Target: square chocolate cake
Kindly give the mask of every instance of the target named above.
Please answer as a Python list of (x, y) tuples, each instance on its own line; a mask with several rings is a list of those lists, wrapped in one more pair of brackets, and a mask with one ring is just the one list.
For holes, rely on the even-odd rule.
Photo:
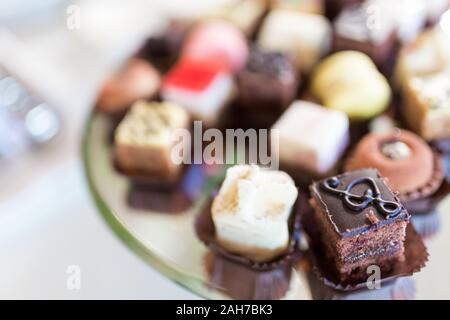
[(297, 89), (299, 84), (299, 77), (296, 70), (294, 61), (289, 55), (279, 52), (266, 51), (254, 46), (251, 52), (245, 68), (237, 75), (238, 92), (239, 90), (238, 100), (239, 106), (246, 108), (280, 111), (286, 108), (294, 99), (297, 93)]
[(322, 239), (323, 249), (328, 257), (336, 264), (336, 268), (342, 281), (344, 281), (353, 274), (363, 272), (371, 265), (377, 265), (382, 269), (386, 269), (390, 263), (404, 259), (404, 244), (407, 224), (409, 223), (410, 215), (394, 193), (389, 188), (376, 169), (364, 169), (356, 171), (349, 172), (314, 183), (311, 187), (311, 204), (315, 210), (314, 219)]

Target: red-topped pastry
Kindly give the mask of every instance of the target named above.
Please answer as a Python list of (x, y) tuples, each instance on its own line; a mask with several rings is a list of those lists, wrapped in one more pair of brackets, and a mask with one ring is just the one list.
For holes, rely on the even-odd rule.
[(219, 60), (203, 60), (188, 58), (183, 58), (170, 70), (163, 81), (161, 92), (162, 97), (167, 100), (175, 102), (188, 109), (196, 120), (201, 120), (211, 126), (215, 124), (217, 119), (231, 97), (233, 92), (233, 84), (232, 77), (227, 67)]

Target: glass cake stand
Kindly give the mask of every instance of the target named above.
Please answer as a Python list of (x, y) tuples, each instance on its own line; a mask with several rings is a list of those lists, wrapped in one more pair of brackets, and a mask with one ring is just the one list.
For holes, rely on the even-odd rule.
[[(129, 180), (114, 169), (111, 150), (111, 133), (114, 125), (111, 120), (102, 115), (93, 113), (89, 118), (86, 124), (82, 148), (84, 168), (89, 188), (98, 210), (113, 231), (136, 253), (160, 273), (201, 297), (212, 299), (228, 298), (223, 289), (212, 284), (205, 267), (205, 261), (208, 251), (205, 245), (197, 238), (194, 228), (195, 219), (205, 204), (213, 188), (218, 185), (218, 180), (204, 172), (202, 168), (195, 168), (186, 174), (191, 175), (188, 189), (193, 193), (189, 196), (194, 202), (181, 213), (169, 214), (159, 207), (155, 210), (146, 208), (145, 200), (159, 202), (164, 195), (132, 195)], [(440, 231), (431, 239), (426, 241), (430, 256), (426, 267), (412, 277), (416, 288), (415, 299), (441, 299), (450, 298), (450, 214), (450, 201), (448, 197), (441, 205), (439, 215), (435, 217), (439, 222)], [(306, 275), (299, 271), (295, 273), (296, 290), (294, 294), (289, 294), (286, 298), (299, 299), (312, 299)], [(355, 298), (377, 298), (376, 293), (363, 296), (355, 295)]]

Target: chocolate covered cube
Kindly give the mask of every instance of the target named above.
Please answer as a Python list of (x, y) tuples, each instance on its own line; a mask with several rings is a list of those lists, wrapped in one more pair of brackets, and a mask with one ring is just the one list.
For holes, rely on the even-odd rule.
[(265, 109), (278, 110), (280, 111), (285, 108), (293, 101), (296, 96), (299, 83), (299, 76), (296, 70), (293, 59), (288, 55), (283, 53), (266, 51), (256, 47), (254, 47), (251, 52), (245, 68), (237, 75), (238, 99), (239, 106), (247, 108), (253, 108), (257, 110)]
[(406, 233), (406, 227), (409, 222), (410, 216), (398, 198), (389, 188), (376, 169), (364, 169), (345, 173), (316, 182), (310, 187), (311, 195), (311, 204), (314, 209), (314, 220), (320, 233), (323, 249), (328, 257), (332, 259), (339, 274), (340, 279), (344, 281), (353, 274), (360, 272), (365, 273), (367, 267), (371, 265), (378, 265), (381, 269), (388, 268), (390, 263), (404, 260), (404, 244)]
[[(175, 161), (171, 158), (172, 147), (177, 143), (174, 134), (177, 129), (188, 129), (190, 125), (188, 113), (181, 107), (175, 104), (166, 102), (160, 103), (156, 102), (150, 103), (139, 101), (133, 105), (131, 109), (120, 123), (115, 132), (114, 147), (115, 159), (116, 165), (121, 172), (133, 176), (140, 176), (153, 178), (162, 182), (169, 182), (177, 180), (182, 170), (182, 164)], [(190, 143), (190, 141), (186, 141), (183, 143)]]

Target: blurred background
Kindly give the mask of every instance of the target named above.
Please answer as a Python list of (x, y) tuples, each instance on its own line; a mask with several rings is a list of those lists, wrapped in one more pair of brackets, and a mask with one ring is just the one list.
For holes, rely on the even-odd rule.
[[(210, 10), (225, 1), (176, 1), (142, 0), (120, 1), (113, 0), (78, 1), (56, 0), (1, 0), (0, 5), (0, 101), (2, 106), (21, 104), (19, 110), (13, 110), (14, 115), (0, 113), (0, 198), (0, 251), (3, 255), (0, 271), (0, 298), (170, 298), (174, 299), (195, 298), (194, 296), (157, 273), (126, 248), (110, 230), (96, 211), (85, 184), (81, 162), (80, 146), (84, 121), (91, 110), (100, 86), (106, 75), (110, 73), (138, 48), (149, 35), (156, 32), (168, 15), (196, 15)], [(78, 266), (81, 273), (81, 289), (68, 290), (67, 281), (72, 265)]]

